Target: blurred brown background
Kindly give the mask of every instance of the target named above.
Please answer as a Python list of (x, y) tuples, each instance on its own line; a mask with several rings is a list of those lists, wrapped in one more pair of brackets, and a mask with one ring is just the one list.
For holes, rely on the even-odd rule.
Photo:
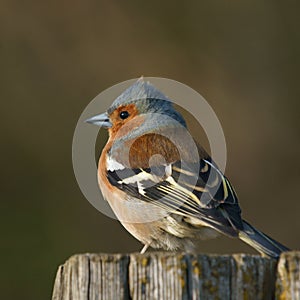
[[(115, 221), (101, 214), (90, 205), (80, 192), (73, 174), (71, 152), (73, 132), (78, 118), (85, 107), (98, 93), (116, 83), (142, 75), (166, 77), (183, 82), (201, 93), (213, 107), (222, 123), (228, 146), (227, 174), (233, 183), (240, 199), (244, 217), (258, 227), (292, 248), (300, 248), (299, 152), (300, 148), (299, 131), (300, 127), (299, 86), (300, 53), (298, 8), (295, 1), (189, 1), (179, 5), (172, 1), (27, 1), (3, 0), (0, 5), (0, 43), (2, 123), (1, 128), (2, 171), (1, 248), (1, 293), (2, 299), (49, 299), (57, 266), (74, 253), (87, 252), (130, 252), (140, 250), (141, 246)], [(241, 242), (224, 239), (203, 243), (199, 251), (223, 253), (242, 251), (255, 253)]]

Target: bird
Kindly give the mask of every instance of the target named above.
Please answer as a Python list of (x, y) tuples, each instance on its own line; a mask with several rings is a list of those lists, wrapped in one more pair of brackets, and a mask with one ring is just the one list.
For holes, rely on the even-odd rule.
[(196, 240), (206, 240), (223, 235), (233, 238), (238, 238), (252, 247), (264, 256), (278, 259), (281, 253), (289, 250), (288, 248), (254, 227), (241, 217), (241, 210), (236, 192), (226, 176), (220, 170), (217, 165), (201, 145), (190, 134), (186, 121), (180, 112), (175, 107), (173, 102), (151, 83), (140, 78), (115, 99), (107, 111), (88, 118), (85, 122), (102, 127), (108, 130), (109, 136), (100, 156), (97, 175), (99, 186), (104, 198), (109, 204), (117, 218), (129, 233), (143, 244), (141, 253), (145, 253), (148, 248), (161, 249), (169, 251), (195, 251)]

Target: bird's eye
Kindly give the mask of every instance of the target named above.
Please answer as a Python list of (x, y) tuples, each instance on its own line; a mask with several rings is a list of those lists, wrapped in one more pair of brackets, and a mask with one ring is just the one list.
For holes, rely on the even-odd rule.
[(129, 115), (128, 111), (124, 111), (120, 112), (120, 115), (119, 115), (121, 119), (125, 119), (129, 117)]

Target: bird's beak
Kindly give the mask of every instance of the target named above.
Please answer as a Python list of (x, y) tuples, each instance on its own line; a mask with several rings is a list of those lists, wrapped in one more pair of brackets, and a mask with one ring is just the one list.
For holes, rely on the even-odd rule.
[(86, 123), (88, 123), (96, 125), (101, 127), (108, 128), (112, 127), (112, 123), (111, 123), (108, 115), (105, 111), (105, 113), (99, 114), (85, 120)]

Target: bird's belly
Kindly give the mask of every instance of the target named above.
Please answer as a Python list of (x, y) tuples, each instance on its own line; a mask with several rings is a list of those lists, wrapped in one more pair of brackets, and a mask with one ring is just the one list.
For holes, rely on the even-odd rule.
[(112, 192), (102, 188), (100, 183), (101, 190), (104, 197), (109, 203), (118, 220), (119, 220), (127, 231), (144, 244), (148, 244), (155, 248), (162, 248), (168, 250), (184, 249), (188, 250), (192, 249), (193, 242), (198, 239), (208, 239), (216, 237), (219, 234), (214, 230), (202, 224), (200, 220), (195, 220), (176, 215), (171, 214), (163, 209), (154, 205), (129, 196), (121, 190), (115, 190), (112, 194)]

